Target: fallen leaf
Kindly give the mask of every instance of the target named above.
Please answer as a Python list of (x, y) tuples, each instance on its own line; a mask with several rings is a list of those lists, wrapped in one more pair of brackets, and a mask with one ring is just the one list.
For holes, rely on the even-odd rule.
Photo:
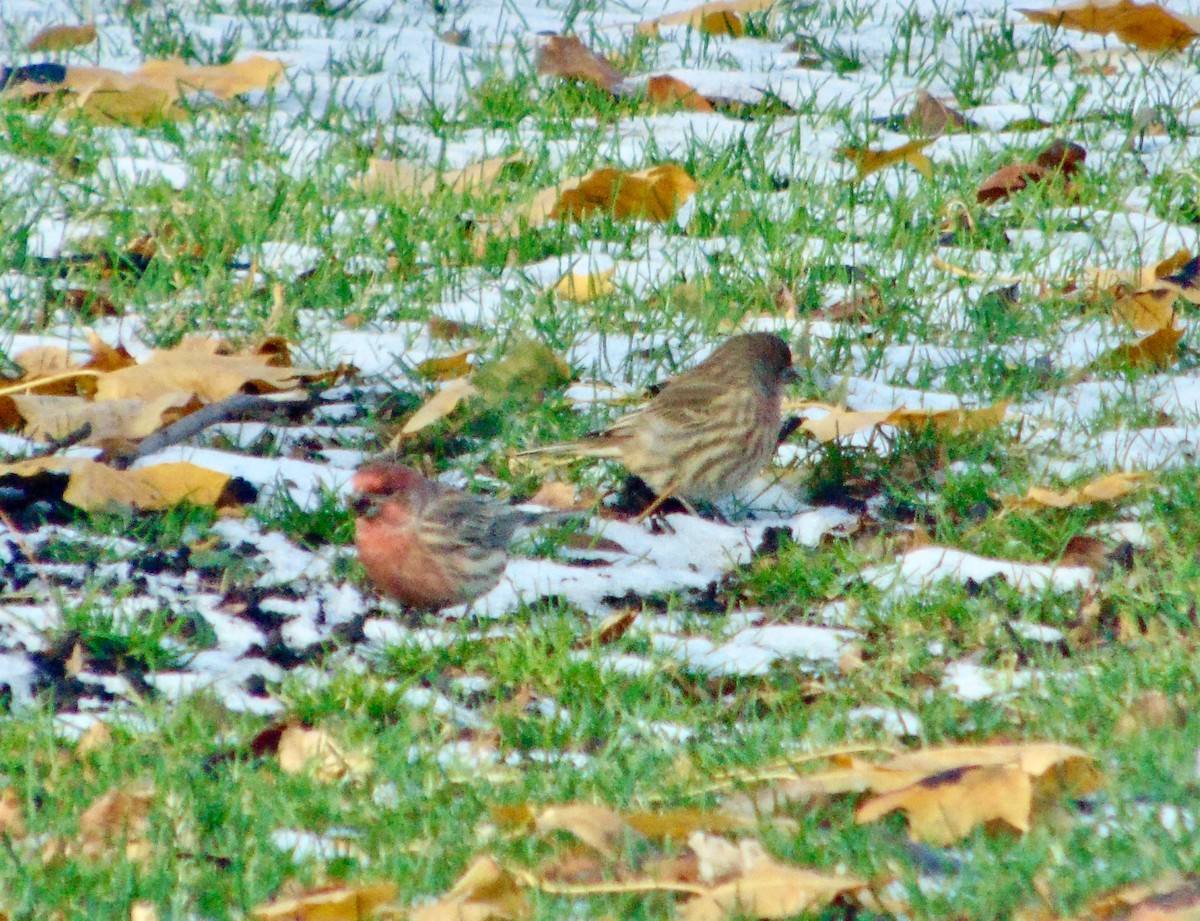
[(589, 49), (575, 36), (545, 35), (536, 55), (536, 71), (541, 75), (587, 82), (617, 96), (624, 80), (623, 75), (607, 60)]
[(954, 131), (964, 130), (972, 126), (970, 122), (963, 114), (937, 99), (923, 89), (917, 93), (917, 102), (907, 118), (906, 127), (909, 132), (926, 138), (939, 136)]
[(1091, 33), (1114, 34), (1127, 43), (1149, 51), (1169, 51), (1183, 49), (1200, 34), (1200, 18), (1174, 13), (1155, 3), (1140, 4), (1129, 0), (1083, 0), (1078, 2), (1041, 10), (1019, 9), (1021, 13), (1034, 22)]
[(935, 410), (910, 410), (903, 408), (878, 411), (854, 411), (843, 408), (832, 408), (826, 416), (816, 419), (805, 419), (799, 427), (824, 443), (879, 426), (902, 427), (913, 431), (931, 427), (940, 434), (949, 435), (992, 430), (1006, 417), (1008, 402), (1002, 402), (992, 406), (973, 409)]
[(985, 204), (1004, 200), (1014, 193), (1054, 175), (1060, 175), (1067, 180), (1081, 168), (1086, 156), (1085, 148), (1077, 144), (1056, 139), (1038, 155), (1035, 161), (1009, 165), (999, 169), (981, 183), (977, 189), (977, 202)]
[(605, 857), (613, 860), (622, 853), (625, 840), (633, 834), (633, 830), (617, 812), (606, 807), (583, 804), (566, 804), (546, 807), (539, 812), (535, 821), (535, 829), (542, 834), (557, 830), (567, 831)]
[(1129, 884), (1111, 890), (1092, 900), (1077, 917), (1097, 921), (1196, 921), (1200, 916), (1200, 882), (1171, 872), (1149, 884)]
[(207, 402), (215, 402), (247, 389), (259, 392), (281, 391), (295, 388), (306, 380), (326, 378), (326, 372), (277, 365), (266, 355), (225, 355), (205, 352), (189, 348), (156, 351), (138, 364), (103, 375), (97, 380), (95, 399), (100, 400), (129, 399), (151, 399), (173, 391), (190, 393)]
[(25, 834), (25, 826), (23, 812), (19, 798), (15, 790), (7, 786), (0, 794), (0, 837), (6, 837), (14, 840), (23, 838)]
[(1124, 497), (1142, 487), (1152, 477), (1149, 472), (1135, 471), (1112, 473), (1091, 481), (1080, 487), (1061, 491), (1040, 487), (1030, 487), (1026, 495), (1010, 504), (1015, 507), (1045, 507), (1061, 509), (1108, 501)]
[(1177, 349), (1185, 330), (1168, 327), (1164, 327), (1152, 333), (1140, 341), (1120, 346), (1101, 355), (1092, 363), (1091, 368), (1098, 370), (1120, 370), (1144, 367), (1167, 368), (1178, 359)]
[(714, 887), (708, 892), (685, 903), (676, 910), (677, 916), (685, 921), (728, 921), (735, 918), (768, 919), (788, 918), (823, 907), (841, 895), (866, 887), (866, 881), (858, 878), (825, 873), (772, 862), (752, 869), (726, 883)]
[(138, 900), (132, 904), (130, 910), (130, 921), (158, 921), (158, 915), (156, 906), (152, 902)]
[(575, 642), (575, 647), (583, 649), (590, 648), (594, 645), (608, 645), (615, 642), (625, 635), (637, 619), (639, 612), (635, 609), (625, 609), (610, 614), (592, 631), (588, 634), (580, 636)]
[(21, 477), (30, 477), (43, 472), (67, 474), (70, 479), (62, 497), (67, 503), (86, 511), (104, 510), (114, 505), (145, 511), (164, 510), (184, 502), (196, 505), (216, 505), (223, 495), (230, 478), (228, 474), (211, 470), (186, 462), (158, 464), (134, 469), (118, 470), (90, 459), (79, 457), (46, 457), (0, 465), (0, 476), (12, 474)]
[(285, 72), (282, 61), (261, 56), (253, 56), (242, 60), (214, 66), (193, 66), (179, 58), (167, 60), (149, 60), (135, 73), (135, 77), (164, 87), (179, 95), (198, 90), (211, 93), (225, 99), (250, 92), (269, 89)]
[(614, 292), (616, 288), (612, 281), (614, 267), (594, 272), (572, 272), (563, 276), (551, 289), (558, 298), (584, 303)]
[(279, 736), (276, 753), (280, 769), (291, 776), (311, 770), (317, 780), (328, 783), (350, 777), (362, 777), (371, 767), (371, 760), (362, 754), (344, 752), (325, 730), (290, 724)]
[(479, 392), (467, 377), (461, 377), (447, 382), (408, 419), (398, 434), (398, 438), (416, 433), (450, 415), (462, 401), (475, 395)]
[(376, 884), (339, 885), (316, 888), (295, 896), (285, 896), (253, 908), (250, 913), (260, 921), (365, 921), (377, 917), (376, 909), (394, 900), (398, 893), (398, 886), (390, 881)]
[(162, 393), (153, 398), (119, 399), (100, 402), (73, 396), (13, 395), (11, 399), (24, 422), (23, 434), (29, 438), (42, 441), (60, 440), (79, 431), (85, 425), (90, 427), (90, 435), (79, 443), (95, 444), (111, 439), (141, 439), (181, 417), (194, 399), (191, 393), (175, 391)]
[(472, 346), (460, 350), (447, 356), (426, 359), (418, 364), (415, 369), (416, 373), (426, 380), (448, 380), (467, 376), (473, 369), (470, 359), (478, 351), (477, 347)]
[(1112, 312), (1115, 319), (1123, 321), (1137, 331), (1154, 331), (1166, 327), (1173, 326), (1176, 316), (1174, 305), (1179, 295), (1178, 291), (1171, 288), (1158, 288), (1119, 293), (1113, 303)]
[(251, 91), (268, 89), (283, 73), (282, 62), (257, 56), (236, 62), (208, 67), (192, 67), (181, 60), (149, 60), (137, 71), (129, 74), (98, 67), (71, 66), (65, 69), (61, 82), (53, 83), (26, 81), (5, 89), (4, 94), (22, 98), (51, 100), (65, 93), (70, 108), (104, 119), (125, 123), (142, 124), (155, 119), (173, 119), (185, 116), (187, 111), (177, 103), (189, 92), (203, 91), (225, 99)]
[(972, 432), (988, 431), (997, 428), (1007, 415), (1008, 401), (1002, 401), (991, 406), (969, 409), (935, 410), (909, 410), (901, 408), (895, 411), (885, 424), (906, 428), (910, 430), (919, 430), (931, 427), (942, 435), (954, 435)]
[(673, 217), (679, 207), (693, 195), (698, 185), (683, 169), (673, 164), (664, 164), (635, 172), (627, 172), (611, 168), (600, 169), (581, 177), (575, 177), (536, 193), (531, 200), (494, 217), (476, 221), (474, 246), (477, 253), (484, 252), (488, 240), (496, 236), (510, 236), (525, 228), (538, 228), (550, 220), (577, 220), (593, 213), (605, 213), (617, 220), (643, 219), (663, 222)]
[(658, 75), (649, 77), (646, 86), (647, 99), (655, 106), (666, 107), (676, 106), (696, 112), (711, 113), (716, 111), (712, 103), (691, 86), (683, 81), (668, 75)]
[(928, 179), (933, 179), (933, 165), (931, 160), (921, 151), (933, 142), (934, 138), (924, 138), (910, 141), (896, 148), (885, 150), (873, 150), (866, 148), (843, 147), (837, 151), (840, 155), (854, 163), (857, 170), (857, 179), (861, 180), (872, 174), (890, 166), (902, 163), (907, 163)]
[(907, 815), (911, 839), (939, 846), (948, 846), (960, 840), (979, 825), (991, 822), (1001, 822), (1022, 833), (1028, 830), (1032, 803), (1032, 783), (1029, 775), (1015, 763), (983, 766), (954, 768), (927, 777), (909, 786), (873, 798), (859, 806), (854, 815), (860, 824), (870, 823), (898, 809)]
[(505, 168), (511, 164), (525, 161), (524, 155), (519, 153), (501, 157), (489, 158), (460, 169), (442, 171), (411, 161), (392, 160), (373, 158), (369, 160), (367, 173), (353, 181), (354, 187), (367, 192), (381, 192), (398, 197), (415, 197), (428, 198), (441, 188), (455, 194), (473, 193), (492, 186)]
[(123, 846), (126, 857), (131, 860), (141, 860), (149, 855), (150, 843), (147, 836), (149, 831), (149, 811), (154, 793), (153, 788), (137, 786), (124, 789), (112, 789), (97, 799), (79, 816), (79, 842), (81, 855), (87, 858), (109, 857), (117, 846)]
[(411, 909), (408, 917), (410, 921), (498, 921), (513, 921), (531, 917), (530, 906), (513, 876), (504, 870), (492, 857), (477, 857), (451, 890), (436, 903)]
[(854, 411), (843, 408), (835, 408), (819, 419), (805, 419), (801, 424), (800, 428), (808, 432), (819, 441), (824, 443), (871, 429), (887, 421), (895, 411), (891, 410), (875, 411)]
[(736, 20), (737, 14), (759, 12), (768, 10), (775, 5), (776, 0), (717, 0), (696, 7), (665, 15), (641, 22), (637, 25), (638, 32), (655, 34), (661, 26), (684, 25), (705, 30), (723, 27), (729, 20), (725, 17), (732, 15)]
[(581, 178), (568, 187), (562, 188), (550, 216), (557, 219), (568, 217), (578, 219), (598, 211), (608, 213), (618, 220), (633, 219), (647, 219), (662, 222), (670, 219), (681, 205), (696, 191), (697, 184), (683, 169), (673, 164), (665, 164), (634, 172), (627, 172), (609, 168), (599, 169)]
[(95, 24), (83, 24), (79, 25), (62, 25), (46, 27), (37, 33), (26, 46), (28, 51), (50, 52), (67, 50), (93, 43), (97, 38), (97, 30)]
[(1061, 555), (1055, 562), (1061, 566), (1082, 566), (1098, 571), (1104, 570), (1108, 563), (1108, 546), (1098, 538), (1087, 535), (1078, 534), (1069, 539)]

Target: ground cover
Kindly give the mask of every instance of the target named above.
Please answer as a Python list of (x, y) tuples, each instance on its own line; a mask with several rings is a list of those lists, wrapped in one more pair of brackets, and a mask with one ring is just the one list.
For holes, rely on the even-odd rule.
[[(0, 916), (118, 918), (361, 917), (546, 917), (1084, 917), (1194, 911), (1197, 668), (1195, 663), (1200, 382), (1192, 339), (1198, 262), (1194, 21), (1122, 5), (1035, 17), (984, 2), (834, 5), (382, 2), (49, 4), (12, 0), (0, 14), (8, 84), (0, 100), (0, 449), (9, 463), (0, 477)], [(602, 464), (533, 465), (515, 452), (598, 428), (735, 330), (783, 334), (801, 371), (775, 467), (713, 520), (680, 515), (635, 525), (609, 505), (621, 471)], [(473, 606), (418, 619), (373, 592), (354, 557), (346, 483), (360, 460), (392, 445), (428, 473), (502, 499), (580, 508), (581, 520), (526, 537), (500, 586)], [(241, 412), (173, 440), (170, 424), (240, 400)], [(322, 886), (327, 915), (300, 897)]]

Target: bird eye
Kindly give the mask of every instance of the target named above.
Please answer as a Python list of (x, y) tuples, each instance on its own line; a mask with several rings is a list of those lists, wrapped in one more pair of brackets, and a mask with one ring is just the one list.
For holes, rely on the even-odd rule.
[(374, 514), (377, 510), (377, 503), (373, 497), (365, 494), (359, 494), (352, 502), (350, 506), (352, 511), (357, 515), (362, 516), (369, 516)]

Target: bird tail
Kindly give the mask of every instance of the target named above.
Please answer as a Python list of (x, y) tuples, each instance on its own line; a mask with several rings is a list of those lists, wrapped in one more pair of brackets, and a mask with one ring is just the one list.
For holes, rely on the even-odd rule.
[(622, 455), (622, 446), (614, 440), (603, 434), (593, 438), (587, 438), (571, 442), (566, 442), (533, 448), (517, 452), (514, 456), (520, 458), (538, 456), (566, 456), (620, 459)]

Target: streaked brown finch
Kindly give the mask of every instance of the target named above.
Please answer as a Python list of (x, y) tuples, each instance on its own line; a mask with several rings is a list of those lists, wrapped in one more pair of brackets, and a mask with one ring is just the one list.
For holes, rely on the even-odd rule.
[(616, 459), (657, 493), (659, 502), (671, 496), (685, 500), (711, 501), (725, 497), (743, 487), (769, 463), (777, 447), (782, 417), (782, 393), (785, 385), (796, 378), (789, 347), (777, 334), (756, 332), (730, 337), (698, 365), (669, 380), (645, 405), (615, 421), (609, 428), (575, 441), (532, 449), (518, 455), (566, 455)]

